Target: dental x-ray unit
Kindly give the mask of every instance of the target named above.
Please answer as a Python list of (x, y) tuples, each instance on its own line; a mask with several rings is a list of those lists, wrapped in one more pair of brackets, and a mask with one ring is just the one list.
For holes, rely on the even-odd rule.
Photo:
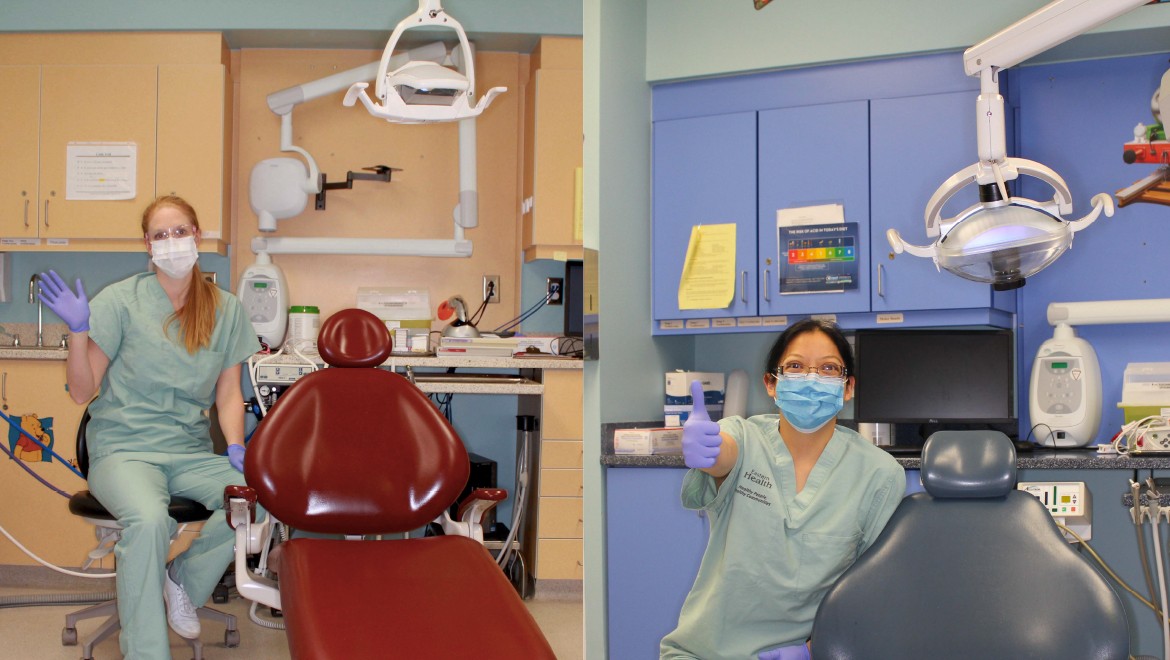
[[(270, 94), (266, 99), (271, 110), (281, 117), (280, 150), (301, 155), (307, 164), (307, 169), (293, 158), (271, 159), (258, 163), (252, 172), (251, 193), (253, 208), (260, 218), (260, 231), (275, 232), (276, 220), (297, 215), (305, 208), (296, 198), (323, 191), (319, 167), (308, 152), (292, 143), (292, 108), (302, 103), (348, 89), (343, 105), (352, 106), (359, 97), (372, 114), (393, 123), (418, 123), (459, 122), (459, 199), (454, 211), (454, 239), (304, 238), (253, 238), (252, 251), (273, 254), (347, 254), (470, 257), (473, 245), (462, 233), (478, 225), (476, 173), (476, 117), (507, 87), (494, 87), (475, 103), (474, 53), (461, 25), (443, 11), (438, 0), (419, 0), (419, 10), (397, 24), (379, 62), (375, 62)], [(439, 41), (394, 55), (393, 51), (403, 32), (414, 27), (441, 27), (455, 30), (460, 44), (451, 52)], [(369, 79), (376, 79), (376, 93), (383, 104), (372, 102), (364, 90)]]
[[(1009, 290), (1023, 286), (1026, 279), (1054, 262), (1072, 243), (1073, 234), (1093, 223), (1101, 212), (1112, 217), (1114, 207), (1112, 197), (1103, 192), (1092, 197), (1092, 211), (1079, 221), (1071, 222), (1063, 218), (1072, 212), (1071, 194), (1066, 183), (1056, 172), (1036, 161), (1006, 156), (1004, 101), (999, 92), (998, 73), (1071, 38), (1096, 27), (1140, 5), (1148, 0), (1056, 0), (964, 52), (964, 65), (967, 75), (980, 77), (980, 94), (977, 100), (978, 162), (953, 175), (937, 189), (925, 207), (926, 236), (938, 239), (929, 247), (905, 243), (895, 228), (887, 230), (887, 238), (894, 252), (932, 258), (937, 266), (965, 279), (993, 284), (995, 290)], [(1044, 203), (1013, 196), (1007, 184), (1023, 173), (1036, 178), (1054, 188), (1054, 198)], [(950, 218), (941, 218), (943, 205), (965, 186), (973, 182), (979, 186), (979, 202)]]

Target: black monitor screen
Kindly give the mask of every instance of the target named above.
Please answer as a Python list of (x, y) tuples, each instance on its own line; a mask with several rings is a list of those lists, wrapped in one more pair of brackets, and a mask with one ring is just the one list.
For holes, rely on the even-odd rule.
[(1015, 373), (1012, 334), (1006, 330), (861, 330), (855, 336), (856, 364), (855, 417), (857, 422), (878, 423), (1006, 423), (1015, 421), (1014, 404)]
[(571, 337), (583, 337), (583, 261), (567, 261), (566, 264), (564, 285), (565, 293), (563, 300), (564, 308), (564, 335)]

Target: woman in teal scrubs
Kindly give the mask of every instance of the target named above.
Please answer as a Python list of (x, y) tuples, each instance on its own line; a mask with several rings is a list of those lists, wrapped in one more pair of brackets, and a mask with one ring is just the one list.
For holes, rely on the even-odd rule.
[[(180, 197), (168, 196), (155, 200), (142, 215), (143, 238), (155, 271), (137, 274), (104, 288), (89, 304), (80, 278), (72, 291), (54, 271), (41, 275), (42, 301), (68, 324), (71, 336), (66, 367), (70, 396), (79, 404), (89, 403), (88, 447), (90, 460), (88, 488), (125, 528), (115, 548), (121, 651), (126, 658), (170, 658), (167, 624), (185, 638), (198, 638), (201, 629), (194, 608), (205, 603), (232, 560), (234, 535), (222, 511), (224, 486), (243, 483), (244, 405), (241, 389), (241, 363), (260, 349), (257, 337), (238, 299), (205, 279), (197, 265), (200, 228), (194, 209)], [(172, 494), (195, 500), (215, 511), (189, 549), (167, 564), (169, 541), (177, 525), (166, 513)], [(228, 444), (227, 457), (213, 453), (207, 413), (214, 402), (220, 425)]]
[[(764, 368), (763, 384), (781, 414), (723, 418), (717, 423), (710, 421), (703, 406), (698, 406), (684, 425), (683, 452), (689, 471), (683, 480), (682, 503), (687, 508), (706, 511), (710, 522), (710, 537), (693, 587), (684, 602), (677, 627), (661, 641), (661, 658), (790, 660), (809, 657), (806, 645), (818, 605), (829, 587), (878, 536), (900, 501), (905, 489), (905, 472), (891, 456), (849, 429), (835, 425), (837, 413), (854, 392), (853, 360), (849, 344), (835, 324), (807, 318), (790, 326), (773, 345)], [(692, 384), (693, 401), (702, 401), (702, 384)]]

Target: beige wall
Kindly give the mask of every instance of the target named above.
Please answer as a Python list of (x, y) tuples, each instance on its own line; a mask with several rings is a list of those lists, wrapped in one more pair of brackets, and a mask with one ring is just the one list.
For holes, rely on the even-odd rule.
[[(477, 93), (496, 85), (509, 88), (477, 120), (479, 227), (465, 231), (474, 246), (471, 258), (281, 255), (272, 258), (286, 273), (292, 305), (319, 305), (323, 316), (355, 304), (357, 286), (426, 287), (429, 291), (433, 308), (449, 296), (460, 293), (474, 309), (482, 298), (482, 276), (489, 273), (501, 275), (502, 302), (488, 307), (481, 327), (493, 328), (516, 316), (521, 263), (518, 218), (522, 145), (523, 89), (528, 55), (482, 52), (477, 55)], [(274, 237), (353, 237), (450, 239), (453, 235), (452, 213), (458, 194), (457, 124), (399, 125), (376, 119), (359, 106), (342, 107), (343, 92), (298, 105), (293, 112), (294, 144), (309, 151), (330, 181), (343, 181), (347, 171), (380, 164), (400, 168), (391, 182), (355, 181), (353, 190), (328, 191), (326, 211), (314, 211), (312, 200), (302, 215), (279, 221)], [(240, 51), (233, 77), (237, 84), (236, 163), (232, 266), (233, 282), (254, 260), (249, 241), (260, 233), (247, 195), (250, 172), (255, 163), (267, 158), (296, 156), (280, 152), (280, 120), (266, 105), (267, 94), (379, 60), (380, 51), (247, 49)]]

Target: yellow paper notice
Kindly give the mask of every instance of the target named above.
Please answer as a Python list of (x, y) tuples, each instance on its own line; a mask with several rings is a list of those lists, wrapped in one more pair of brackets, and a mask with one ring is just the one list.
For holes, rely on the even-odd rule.
[(726, 224), (693, 226), (680, 282), (678, 296), (680, 310), (699, 309), (723, 309), (729, 306), (734, 296), (735, 287), (736, 237), (736, 224)]

